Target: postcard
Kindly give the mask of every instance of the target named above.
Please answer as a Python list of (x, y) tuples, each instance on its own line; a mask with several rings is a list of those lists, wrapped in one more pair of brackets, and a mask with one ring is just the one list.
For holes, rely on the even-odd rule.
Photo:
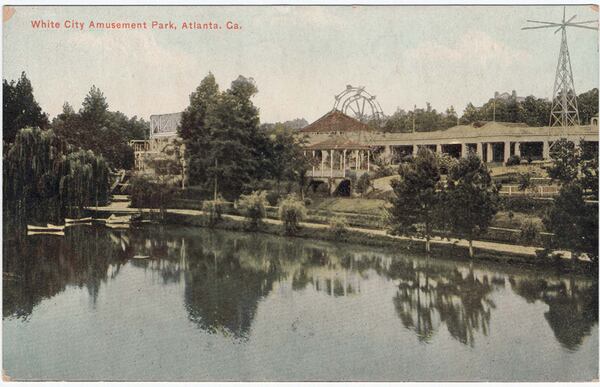
[(598, 380), (598, 5), (335, 5), (225, 5), (45, 6), (7, 5), (3, 7), (3, 140), (2, 369), (4, 381), (285, 382), (424, 382), (589, 382)]

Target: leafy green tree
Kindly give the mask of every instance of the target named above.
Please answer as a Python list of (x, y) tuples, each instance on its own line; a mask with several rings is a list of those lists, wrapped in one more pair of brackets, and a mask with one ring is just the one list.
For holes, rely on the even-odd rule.
[(551, 104), (550, 101), (532, 96), (528, 96), (521, 104), (523, 111), (523, 116), (520, 120), (530, 126), (546, 126), (549, 124), (549, 120), (551, 108)]
[(449, 128), (457, 125), (458, 123), (458, 115), (454, 107), (455, 106), (450, 106), (448, 109), (447, 108), (443, 117), (443, 121), (442, 126), (445, 128)]
[(60, 195), (61, 199), (64, 203), (68, 203), (67, 213), (78, 216), (82, 215), (86, 206), (103, 204), (107, 202), (109, 197), (109, 170), (106, 161), (101, 157), (96, 156), (92, 151), (78, 150), (67, 154), (62, 168), (63, 174), (60, 178)]
[(469, 242), (469, 256), (474, 257), (473, 241), (476, 237), (486, 232), (494, 216), (499, 208), (499, 198), (498, 187), (493, 183), (488, 169), (478, 156), (473, 153), (469, 153), (466, 158), (461, 158), (457, 164), (453, 166), (448, 176), (448, 185), (444, 201), (445, 213), (445, 218), (451, 231), (461, 237), (466, 238)]
[(130, 185), (131, 207), (136, 208), (143, 208), (158, 209), (161, 218), (164, 219), (167, 207), (171, 201), (175, 193), (175, 189), (174, 185), (163, 180), (157, 179), (142, 175), (135, 175), (131, 180)]
[(599, 166), (598, 161), (599, 157), (598, 146), (598, 142), (586, 142), (582, 140), (580, 143), (580, 172), (581, 170), (580, 179), (581, 185), (585, 192), (590, 194), (592, 199), (598, 200), (598, 191), (599, 185), (598, 174)]
[(583, 252), (587, 253), (590, 259), (594, 262), (598, 263), (598, 210), (597, 205), (586, 204), (584, 200), (584, 192), (581, 186), (578, 182), (572, 182), (562, 186), (558, 196), (555, 199), (553, 205), (543, 218), (543, 222), (545, 227), (549, 232), (553, 233), (552, 242), (555, 247), (567, 249), (573, 252), (576, 256)]
[(25, 219), (44, 220), (59, 220), (65, 215), (81, 213), (82, 207), (106, 203), (109, 195), (109, 169), (104, 159), (88, 151), (72, 151), (65, 142), (49, 130), (44, 131), (38, 128), (24, 128), (17, 133), (14, 141), (10, 146), (3, 160), (3, 196), (6, 212)]
[(482, 120), (482, 116), (480, 112), (472, 103), (468, 103), (466, 107), (463, 112), (463, 114), (460, 120), (461, 124), (467, 124)]
[(92, 85), (91, 89), (85, 97), (79, 112), (83, 121), (88, 123), (91, 125), (102, 125), (107, 119), (109, 105), (106, 100), (102, 91), (94, 85)]
[(253, 80), (241, 76), (231, 83), (230, 89), (220, 95), (215, 111), (209, 117), (209, 126), (213, 128), (211, 135), (211, 142), (205, 150), (208, 160), (218, 160), (216, 166), (211, 166), (208, 170), (211, 176), (216, 176), (219, 181), (219, 189), (225, 198), (234, 199), (244, 192), (249, 190), (253, 181), (268, 178), (269, 174), (269, 162), (268, 158), (270, 143), (265, 133), (259, 129), (259, 121), (258, 110), (251, 101), (251, 97), (258, 92)]
[(598, 211), (597, 206), (585, 202), (586, 197), (597, 200), (598, 196), (598, 143), (589, 143), (582, 141), (577, 148), (574, 144), (563, 139), (554, 145), (552, 154), (553, 165), (547, 169), (551, 177), (560, 181), (561, 189), (552, 206), (543, 219), (546, 229), (554, 234), (552, 241), (554, 246), (570, 250), (576, 255), (584, 252), (596, 263), (598, 259)]
[[(518, 101), (514, 98), (504, 99), (491, 99), (479, 108), (470, 103), (466, 107), (460, 120), (464, 124), (468, 124), (480, 121), (492, 121), (495, 116), (495, 121), (500, 122), (525, 123), (530, 126), (535, 126), (540, 127), (549, 125), (551, 107), (552, 103), (548, 99), (537, 98), (533, 96), (528, 96), (523, 101)], [(598, 114), (598, 89), (594, 88), (578, 96), (578, 109), (581, 123), (585, 125), (589, 124), (592, 117)]]
[(63, 106), (63, 111), (52, 121), (52, 129), (69, 144), (77, 148), (91, 150), (96, 154), (102, 154), (113, 168), (119, 168), (130, 169), (135, 161), (133, 151), (128, 142), (134, 139), (147, 139), (149, 131), (149, 124), (142, 119), (138, 121), (137, 117), (129, 118), (120, 112), (112, 112), (108, 110), (109, 106), (103, 94), (96, 86), (92, 87), (84, 99), (82, 107), (78, 113), (66, 102)]
[(567, 184), (577, 179), (579, 172), (579, 160), (580, 162), (579, 152), (574, 143), (563, 138), (554, 143), (550, 152), (550, 156), (553, 162), (551, 166), (546, 168), (550, 178), (557, 180), (562, 184)]
[[(216, 188), (226, 199), (233, 200), (243, 193), (251, 191), (254, 184), (258, 181), (275, 177), (279, 179), (289, 178), (293, 175), (301, 176), (303, 167), (280, 163), (273, 159), (273, 144), (265, 131), (260, 128), (258, 110), (250, 100), (258, 91), (253, 79), (240, 76), (234, 80), (228, 90), (220, 92), (212, 74), (208, 74), (190, 98), (190, 105), (183, 114), (179, 132), (184, 141), (189, 162), (190, 184), (199, 186), (207, 194)], [(279, 137), (279, 144), (285, 154), (299, 156), (300, 149), (298, 145), (290, 142), (291, 136), (283, 134)], [(287, 163), (297, 162), (297, 157), (287, 160)]]
[(430, 150), (424, 147), (419, 149), (416, 157), (400, 165), (398, 172), (400, 177), (391, 181), (391, 186), (394, 194), (390, 201), (392, 206), (388, 209), (389, 221), (392, 233), (404, 235), (416, 235), (423, 236), (426, 241), (426, 251), (430, 253), (430, 242), (433, 226), (436, 222), (438, 208), (440, 201), (440, 173), (437, 156)]
[(598, 115), (599, 98), (598, 95), (598, 88), (594, 88), (580, 95), (579, 94), (577, 98), (579, 115), (581, 124), (586, 125), (590, 124), (591, 118)]
[(413, 132), (413, 120), (414, 122), (414, 131), (419, 132), (426, 132), (448, 128), (457, 125), (457, 114), (453, 106), (449, 108), (444, 112), (439, 112), (434, 109), (428, 101), (425, 108), (416, 108), (407, 112), (399, 108), (394, 114), (386, 118), (383, 124), (383, 130), (387, 132)]
[(370, 177), (368, 173), (363, 173), (358, 179), (357, 183), (356, 184), (356, 192), (362, 195), (366, 194), (371, 186), (371, 181)]
[(212, 73), (209, 73), (201, 82), (194, 92), (189, 96), (190, 104), (182, 114), (180, 124), (178, 128), (179, 135), (182, 139), (185, 145), (186, 156), (189, 166), (188, 171), (190, 184), (195, 185), (202, 183), (206, 186), (211, 178), (214, 181), (214, 176), (209, 173), (209, 169), (219, 162), (215, 159), (208, 159), (204, 151), (209, 148), (212, 141), (213, 130), (209, 125), (208, 116), (213, 113), (216, 107), (220, 93), (218, 85)]
[(267, 132), (270, 142), (268, 149), (269, 154), (267, 158), (268, 162), (269, 173), (275, 180), (278, 193), (280, 190), (280, 185), (282, 181), (290, 181), (297, 182), (299, 186), (301, 199), (304, 199), (304, 191), (308, 181), (306, 174), (308, 170), (311, 166), (309, 157), (304, 155), (304, 151), (302, 147), (304, 141), (295, 136), (293, 131), (282, 124), (276, 124), (273, 128)]
[(5, 143), (12, 143), (18, 131), (23, 128), (28, 127), (38, 127), (44, 129), (48, 128), (48, 116), (44, 113), (33, 95), (33, 88), (24, 71), (17, 82), (12, 81), (3, 80), (3, 139)]

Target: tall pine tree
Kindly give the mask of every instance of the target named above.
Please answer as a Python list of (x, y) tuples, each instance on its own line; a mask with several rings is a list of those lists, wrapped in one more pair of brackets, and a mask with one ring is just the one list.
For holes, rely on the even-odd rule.
[(21, 76), (17, 82), (11, 81), (3, 80), (3, 139), (5, 143), (12, 143), (18, 131), (23, 128), (28, 127), (38, 127), (45, 130), (48, 126), (48, 118), (39, 105), (33, 94), (33, 88), (24, 71)]

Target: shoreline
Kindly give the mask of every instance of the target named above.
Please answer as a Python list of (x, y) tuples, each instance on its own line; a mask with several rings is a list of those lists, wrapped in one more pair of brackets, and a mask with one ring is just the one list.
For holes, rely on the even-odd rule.
[[(165, 224), (210, 228), (234, 231), (252, 232), (291, 237), (322, 240), (331, 242), (357, 244), (363, 246), (391, 248), (427, 255), (424, 248), (425, 240), (420, 238), (392, 235), (383, 230), (350, 227), (340, 236), (333, 235), (329, 230), (329, 225), (317, 223), (300, 222), (300, 231), (293, 235), (284, 235), (281, 228), (281, 221), (274, 219), (264, 218), (258, 228), (249, 228), (246, 217), (235, 215), (223, 214), (222, 219), (212, 226), (208, 226), (208, 217), (204, 212), (197, 210), (175, 209), (167, 209), (163, 220)], [(537, 247), (510, 244), (477, 240), (472, 242), (476, 253), (474, 258), (468, 257), (468, 241), (454, 238), (444, 239), (436, 237), (431, 239), (431, 256), (443, 259), (452, 259), (493, 262), (507, 264), (514, 267), (525, 266), (532, 268), (540, 267), (555, 269), (568, 272), (575, 272), (594, 276), (596, 269), (594, 263), (582, 261), (571, 261), (568, 257), (556, 260), (552, 258), (541, 259), (536, 255)], [(103, 217), (108, 216), (112, 213), (141, 213), (144, 219), (152, 218), (159, 214), (157, 209), (117, 208), (108, 207), (86, 208), (89, 213)]]

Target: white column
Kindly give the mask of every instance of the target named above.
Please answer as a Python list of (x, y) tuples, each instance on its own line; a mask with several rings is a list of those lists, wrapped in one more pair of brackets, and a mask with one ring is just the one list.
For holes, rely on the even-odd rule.
[(466, 157), (468, 152), (468, 148), (466, 143), (462, 143), (461, 146), (461, 157), (464, 158)]
[(324, 172), (325, 154), (326, 151), (325, 150), (321, 150), (321, 172), (320, 176), (323, 177)]
[(330, 177), (333, 178), (333, 172), (334, 154), (334, 150), (331, 150), (330, 153)]
[(391, 159), (391, 147), (389, 145), (385, 145), (387, 146), (384, 146), (384, 150), (383, 155), (384, 155), (384, 159), (389, 160)]
[(315, 167), (314, 162), (315, 156), (315, 152), (313, 149), (312, 154), (313, 159), (311, 165), (312, 163), (312, 177), (314, 177), (315, 173)]
[(367, 171), (370, 171), (370, 150), (367, 150)]
[(515, 155), (520, 157), (521, 155), (520, 144), (519, 142), (515, 142), (514, 155), (515, 153)]
[(548, 141), (544, 141), (543, 144), (543, 159), (546, 160), (550, 159), (550, 145)]
[(343, 176), (346, 177), (346, 162), (347, 154), (347, 150), (344, 150), (343, 153)]
[(355, 169), (358, 170), (359, 168), (359, 157), (358, 152), (360, 151), (356, 150), (354, 151), (355, 155)]
[(493, 147), (492, 143), (487, 143), (487, 162), (492, 162), (493, 160)]
[(483, 158), (483, 144), (481, 143), (477, 143), (477, 148), (476, 150), (478, 157), (484, 161)]
[(504, 162), (507, 162), (510, 156), (510, 143), (509, 141), (505, 141), (504, 146)]
[(419, 149), (418, 145), (414, 144), (413, 147), (413, 157), (416, 157), (418, 153), (418, 149)]
[(441, 154), (442, 152), (442, 145), (440, 144), (436, 144), (436, 153)]

